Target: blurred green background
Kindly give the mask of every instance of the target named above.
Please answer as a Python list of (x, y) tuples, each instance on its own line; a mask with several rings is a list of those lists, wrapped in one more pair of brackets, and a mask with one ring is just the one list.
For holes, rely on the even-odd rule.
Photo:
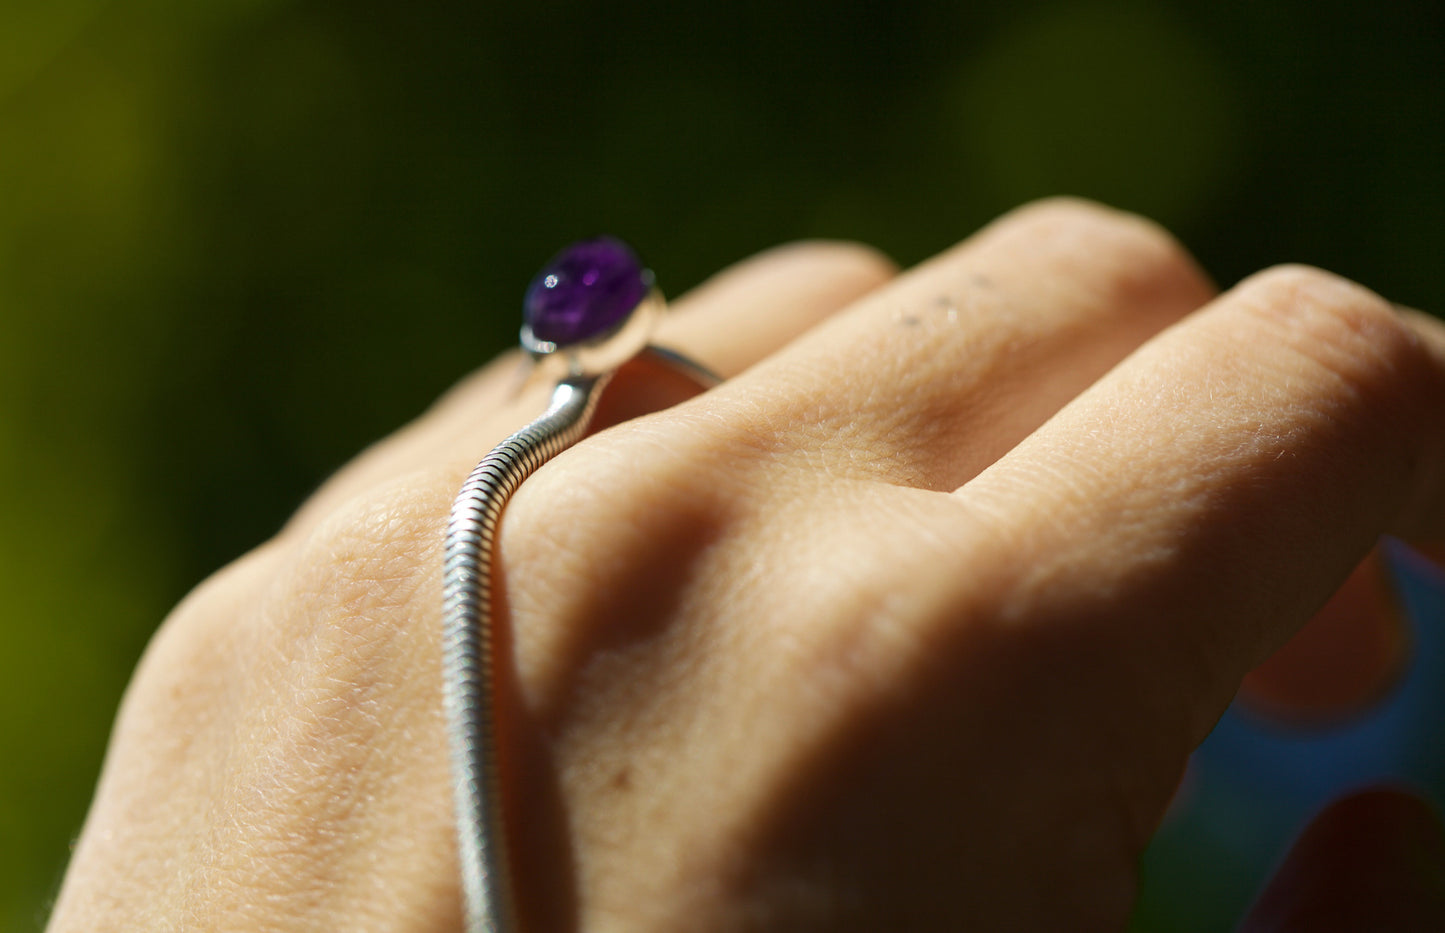
[[(862, 238), (910, 264), (952, 243), (1005, 209), (1042, 194), (1081, 194), (1142, 212), (1175, 229), (1223, 284), (1280, 260), (1322, 264), (1409, 305), (1445, 310), (1445, 33), (1438, 4), (1217, 0), (972, 3), (672, 2), (313, 2), (309, 0), (54, 0), (0, 5), (0, 815), (0, 930), (38, 930), (84, 812), (114, 708), (138, 654), (163, 614), (199, 579), (269, 535), (309, 490), (364, 444), (404, 421), (462, 374), (514, 339), (520, 291), (539, 264), (566, 241), (605, 230), (634, 241), (674, 295), (729, 262), (779, 241), (808, 236)], [(1163, 903), (1141, 927), (1190, 929), (1191, 905)]]

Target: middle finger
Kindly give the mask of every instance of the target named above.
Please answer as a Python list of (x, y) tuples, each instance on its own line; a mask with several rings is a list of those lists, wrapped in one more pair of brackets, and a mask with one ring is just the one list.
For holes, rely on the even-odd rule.
[(1163, 230), (1140, 218), (1079, 201), (1053, 200), (1026, 207), (1002, 218), (969, 239), (874, 292), (739, 379), (728, 394), (746, 414), (735, 421), (747, 442), (786, 457), (801, 456), (830, 475), (876, 479), (928, 489), (954, 489), (995, 460), (1154, 333), (1211, 299), (1214, 288), (1180, 246)]

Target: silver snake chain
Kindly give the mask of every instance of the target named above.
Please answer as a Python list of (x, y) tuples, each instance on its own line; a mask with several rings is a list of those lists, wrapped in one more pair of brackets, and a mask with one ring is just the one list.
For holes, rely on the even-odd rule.
[(556, 385), (549, 408), (541, 417), (503, 441), (475, 467), (453, 504), (445, 538), (443, 606), (443, 675), (467, 933), (508, 933), (517, 930), (503, 820), (503, 802), (496, 759), (491, 577), (495, 537), (504, 505), (525, 478), (584, 434), (608, 375), (566, 378)]
[(652, 330), (666, 305), (651, 276), (625, 242), (604, 237), (576, 243), (556, 256), (533, 281), (525, 298), (521, 343), (542, 374), (553, 373), (556, 380), (548, 408), (538, 418), (497, 445), (473, 470), (453, 503), (445, 536), (443, 576), (443, 685), (467, 933), (516, 933), (518, 927), (497, 745), (496, 655), (492, 598), (492, 574), (499, 521), (509, 499), (524, 480), (586, 433), (602, 391), (618, 367), (641, 354), (689, 378), (702, 390), (718, 383), (716, 375), (674, 352), (648, 343)]

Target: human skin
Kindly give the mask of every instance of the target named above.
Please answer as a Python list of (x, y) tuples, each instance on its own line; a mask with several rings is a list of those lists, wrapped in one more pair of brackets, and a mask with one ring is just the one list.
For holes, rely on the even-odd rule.
[[(1249, 673), (1308, 621), (1384, 533), (1431, 542), (1445, 533), (1445, 327), (1320, 270), (1282, 266), (1219, 294), (1172, 238), (1149, 222), (1079, 201), (1029, 205), (903, 276), (864, 247), (804, 243), (742, 263), (680, 301), (657, 337), (727, 377), (701, 396), (662, 373), (630, 364), (604, 400), (596, 432), (524, 482), (503, 516), (498, 559), (499, 741), (519, 905), (526, 931), (1120, 930), (1133, 903), (1138, 862), (1187, 761)], [(161, 626), (121, 707), (104, 772), (49, 930), (459, 930), (460, 907), (440, 681), (440, 543), (449, 502), (481, 454), (543, 409), (548, 391), (510, 354), (465, 381), (425, 415), (332, 478), (275, 538), (204, 583)]]

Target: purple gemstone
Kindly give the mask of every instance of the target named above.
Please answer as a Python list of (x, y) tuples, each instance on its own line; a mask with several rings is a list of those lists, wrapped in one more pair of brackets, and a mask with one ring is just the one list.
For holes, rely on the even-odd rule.
[(605, 334), (621, 324), (649, 291), (648, 277), (638, 258), (626, 244), (614, 238), (600, 237), (575, 243), (554, 257), (537, 275), (527, 289), (524, 301), (524, 319), (535, 338), (562, 346), (579, 343)]

